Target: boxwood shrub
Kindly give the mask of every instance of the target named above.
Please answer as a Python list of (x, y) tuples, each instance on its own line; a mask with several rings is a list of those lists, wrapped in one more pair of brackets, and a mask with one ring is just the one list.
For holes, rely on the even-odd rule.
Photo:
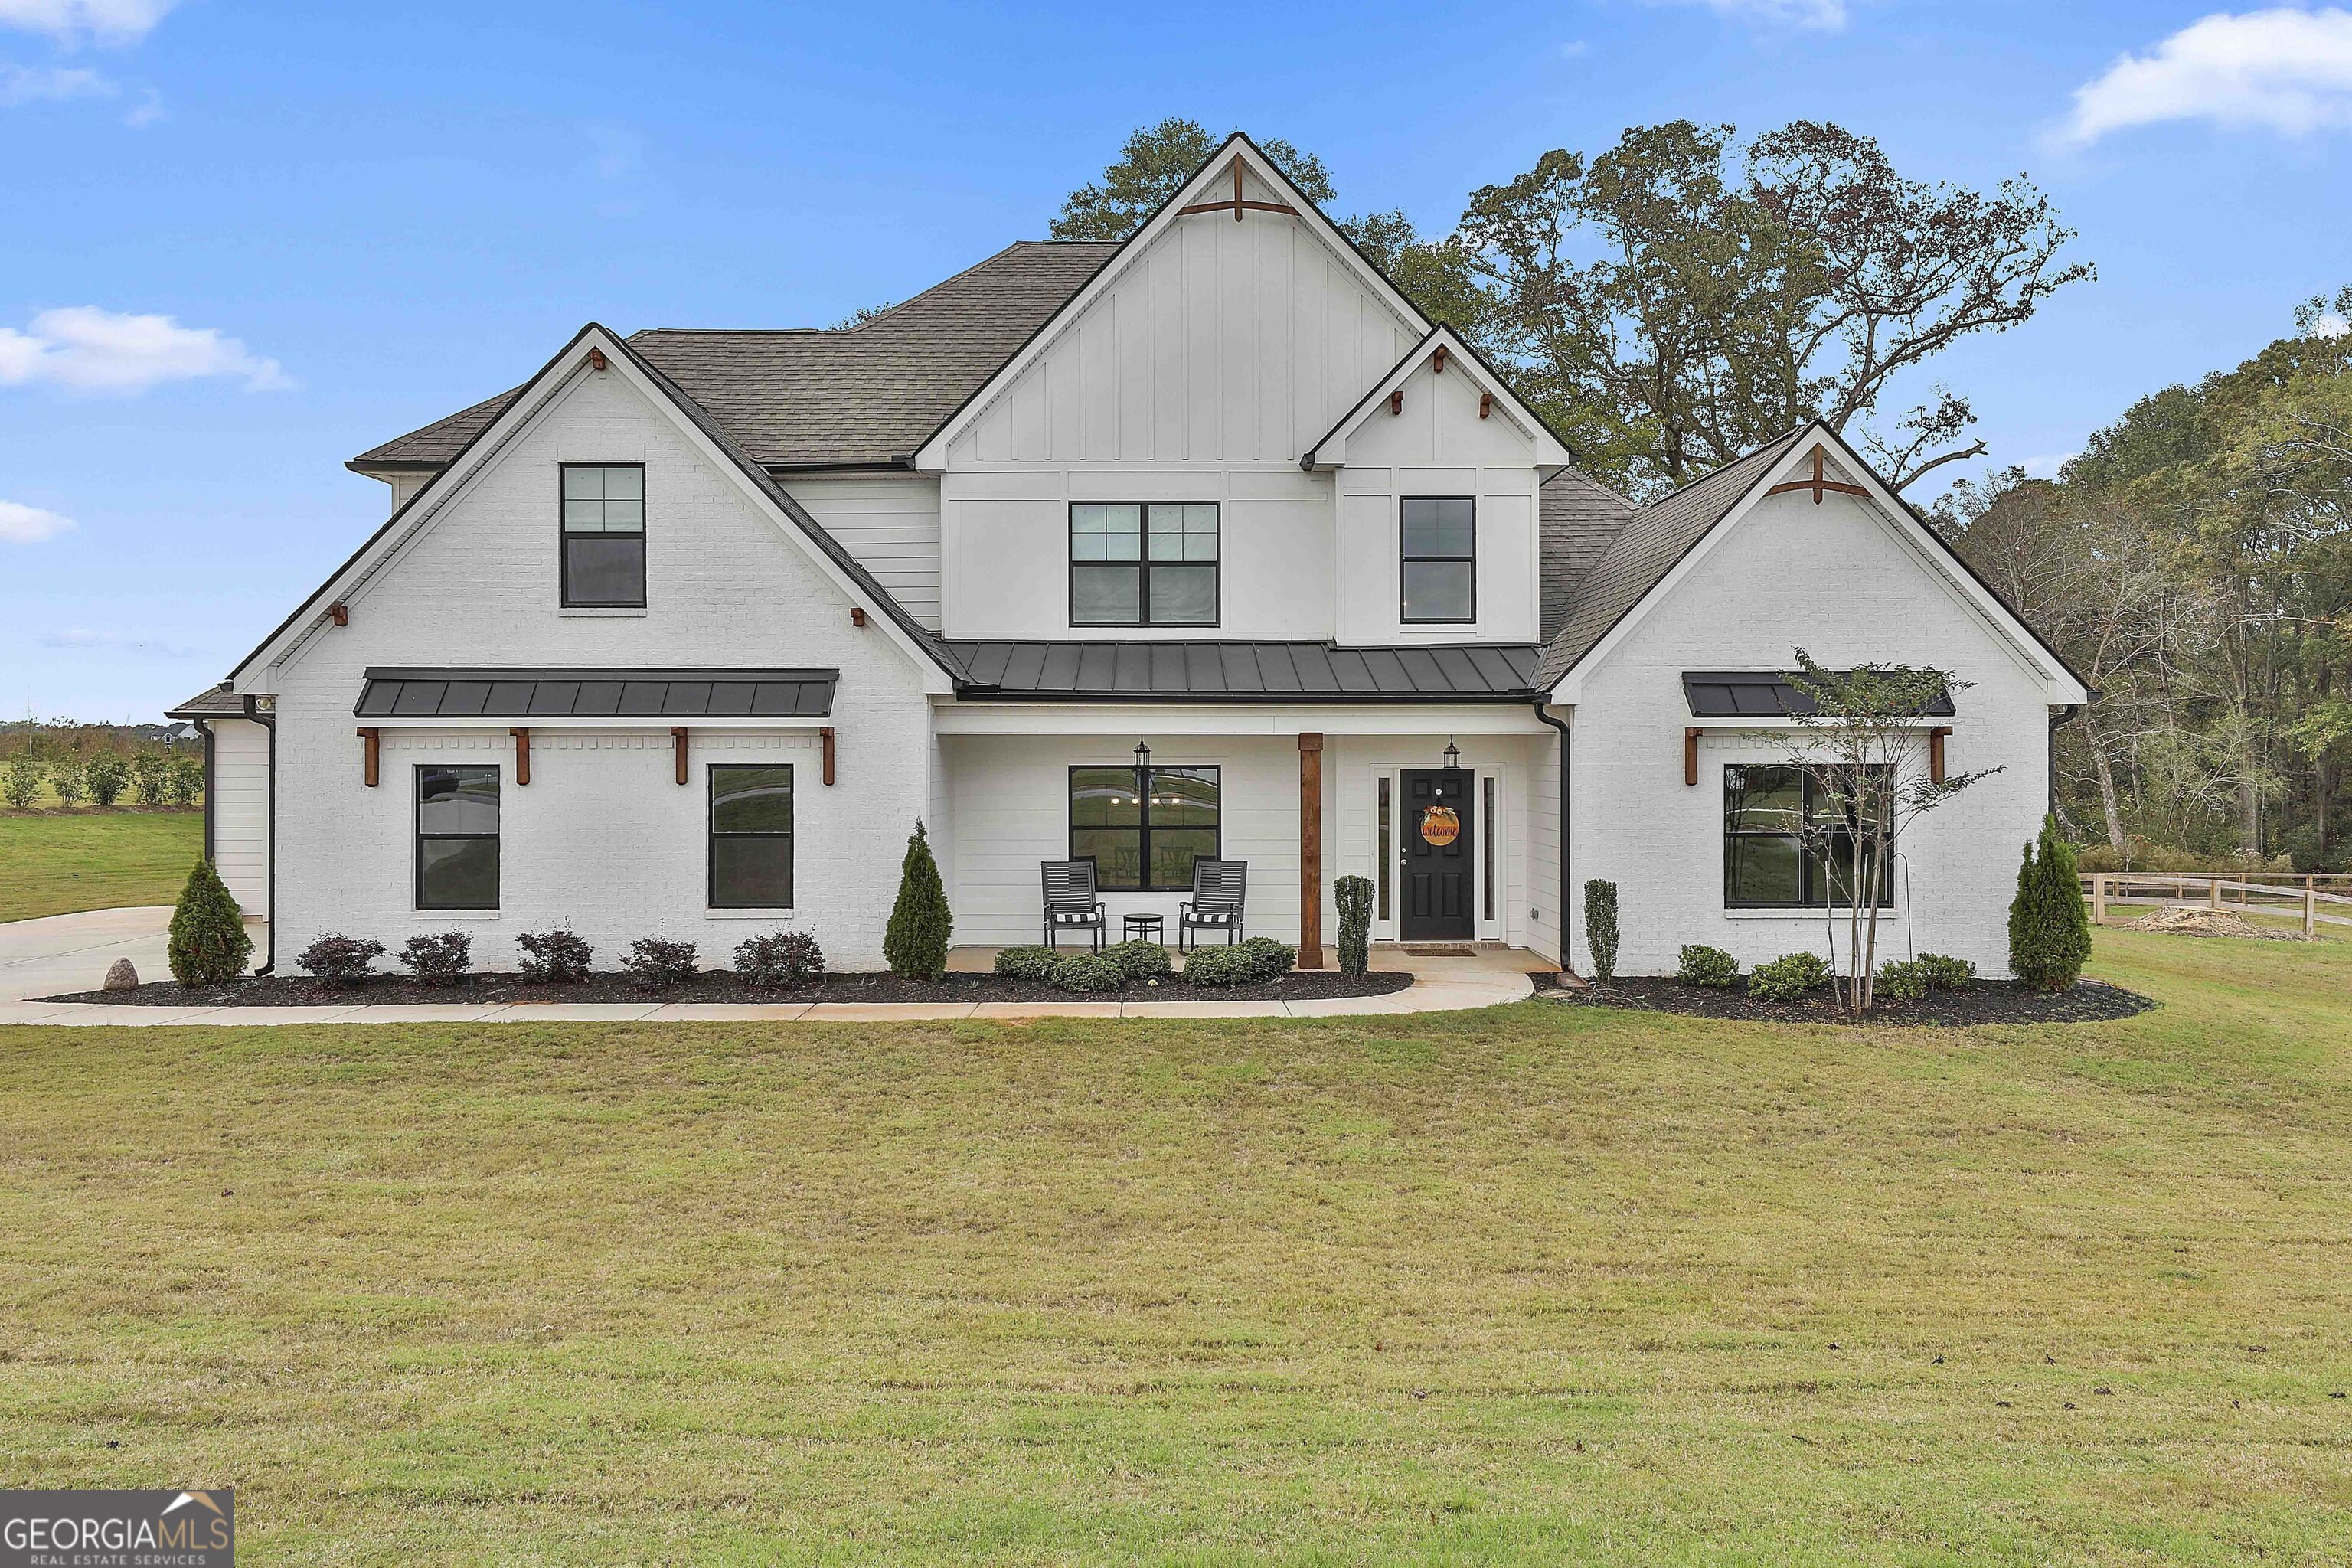
[(1915, 962), (1927, 969), (1929, 986), (1937, 991), (1957, 991), (1969, 989), (1978, 978), (1974, 963), (1952, 956), (1934, 953), (1920, 953)]
[(1738, 976), (1737, 962), (1727, 951), (1702, 944), (1686, 944), (1680, 949), (1677, 980), (1683, 984), (1718, 989), (1731, 987)]
[(1004, 948), (997, 954), (993, 964), (994, 972), (1001, 975), (1049, 984), (1053, 983), (1055, 972), (1066, 955), (1045, 946), (1033, 944)]
[(1807, 952), (1787, 953), (1769, 963), (1756, 966), (1748, 977), (1748, 993), (1751, 997), (1769, 1002), (1793, 1002), (1801, 999), (1829, 978), (1829, 965), (1817, 954)]
[(1165, 947), (1156, 942), (1139, 939), (1111, 945), (1103, 955), (1116, 964), (1129, 979), (1140, 983), (1166, 976), (1171, 973), (1173, 967)]
[(1931, 986), (1931, 976), (1927, 966), (1921, 960), (1888, 961), (1880, 965), (1873, 988), (1874, 998), (1878, 1001), (1907, 1002), (1924, 999)]
[(1252, 984), (1260, 978), (1257, 959), (1244, 946), (1204, 946), (1194, 949), (1186, 959), (1183, 971), (1184, 978), (1189, 984), (1209, 987), (1226, 987)]
[(1082, 953), (1061, 960), (1054, 972), (1052, 983), (1066, 991), (1077, 994), (1098, 993), (1118, 990), (1126, 984), (1127, 974), (1118, 963), (1108, 956)]

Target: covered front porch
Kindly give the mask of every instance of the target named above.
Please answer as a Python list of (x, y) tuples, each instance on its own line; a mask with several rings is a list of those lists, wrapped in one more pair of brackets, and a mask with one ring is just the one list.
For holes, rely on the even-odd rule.
[(1320, 706), (945, 704), (936, 712), (938, 839), (959, 945), (985, 950), (1044, 940), (1042, 865), (1078, 859), (1093, 862), (1111, 942), (1120, 941), (1130, 917), (1158, 917), (1157, 935), (1173, 948), (1198, 858), (1246, 863), (1243, 931), (1298, 945), (1302, 969), (1331, 963), (1339, 921), (1331, 887), (1341, 876), (1360, 875), (1373, 883), (1372, 942), (1498, 944), (1558, 961), (1558, 736), (1526, 706), (1406, 707), (1371, 704)]

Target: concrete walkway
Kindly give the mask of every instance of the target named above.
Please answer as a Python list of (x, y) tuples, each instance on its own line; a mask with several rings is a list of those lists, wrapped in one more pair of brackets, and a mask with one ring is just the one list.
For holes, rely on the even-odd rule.
[[(1541, 962), (1525, 950), (1481, 947), (1469, 956), (1408, 955), (1392, 947), (1375, 947), (1373, 968), (1413, 971), (1414, 984), (1386, 995), (1283, 1002), (1181, 998), (1209, 994), (1173, 984), (1169, 1001), (913, 1004), (708, 1003), (363, 1005), (293, 1007), (164, 1006), (41, 1003), (27, 998), (97, 989), (115, 958), (130, 957), (143, 982), (169, 979), (166, 943), (169, 907), (90, 911), (0, 924), (0, 1024), (162, 1026), (183, 1024), (251, 1026), (322, 1023), (603, 1021), (735, 1021), (893, 1022), (971, 1018), (1326, 1016), (1460, 1010), (1521, 1001), (1533, 993), (1527, 973)], [(988, 970), (995, 949), (959, 948), (951, 955), (951, 969)]]

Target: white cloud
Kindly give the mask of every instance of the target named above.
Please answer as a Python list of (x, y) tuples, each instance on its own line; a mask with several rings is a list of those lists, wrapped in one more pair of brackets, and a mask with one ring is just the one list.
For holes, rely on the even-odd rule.
[(86, 39), (106, 44), (135, 42), (153, 28), (178, 0), (0, 0), (0, 26), (41, 33), (71, 44)]
[(1826, 30), (1841, 29), (1849, 19), (1850, 9), (1846, 0), (1651, 0), (1652, 4), (1700, 4), (1722, 16), (1766, 23)]
[(2336, 310), (2324, 310), (2313, 319), (2308, 330), (2311, 335), (2324, 339), (2337, 339), (2352, 332), (2352, 322)]
[(96, 71), (79, 68), (27, 68), (0, 61), (0, 107), (12, 107), (34, 102), (58, 101), (78, 98), (111, 96), (118, 90), (115, 84)]
[(1576, 59), (1584, 56), (1590, 51), (1590, 43), (1580, 38), (1564, 42), (1559, 46), (1558, 55), (1563, 59)]
[(2231, 129), (2267, 129), (2291, 137), (2352, 124), (2352, 14), (2333, 6), (2316, 11), (2283, 7), (2236, 15), (2217, 12), (2163, 39), (2146, 54), (2123, 56), (2102, 76), (2078, 89), (2058, 140), (2084, 146), (2113, 132), (2140, 125), (2176, 121), (2203, 121)]
[(2081, 454), (2079, 449), (2058, 453), (2036, 455), (2019, 459), (2016, 466), (2023, 470), (2029, 477), (2038, 479), (2054, 479), (2063, 466)]
[(0, 500), (0, 542), (26, 544), (40, 542), (76, 527), (73, 521), (57, 513), (17, 502)]
[(173, 645), (117, 631), (85, 628), (72, 628), (42, 633), (39, 641), (43, 647), (62, 650), (113, 651), (145, 658), (185, 659), (203, 656), (205, 650)]
[(0, 384), (45, 381), (83, 391), (136, 393), (164, 382), (218, 376), (242, 378), (249, 390), (279, 390), (294, 384), (275, 360), (255, 354), (241, 342), (215, 330), (182, 327), (167, 315), (119, 313), (90, 306), (53, 309), (34, 317), (26, 331), (0, 326)]

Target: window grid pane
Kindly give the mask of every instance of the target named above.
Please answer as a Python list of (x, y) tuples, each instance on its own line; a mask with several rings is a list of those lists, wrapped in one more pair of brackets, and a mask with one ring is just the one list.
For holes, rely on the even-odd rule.
[(1190, 891), (1194, 859), (1217, 858), (1220, 843), (1220, 770), (1215, 767), (1172, 767), (1149, 770), (1139, 793), (1137, 769), (1118, 766), (1081, 766), (1069, 769), (1070, 858), (1095, 861), (1097, 887), (1106, 891)]
[(1215, 626), (1219, 619), (1219, 506), (1213, 502), (1088, 502), (1070, 504), (1070, 620), (1076, 626)]

